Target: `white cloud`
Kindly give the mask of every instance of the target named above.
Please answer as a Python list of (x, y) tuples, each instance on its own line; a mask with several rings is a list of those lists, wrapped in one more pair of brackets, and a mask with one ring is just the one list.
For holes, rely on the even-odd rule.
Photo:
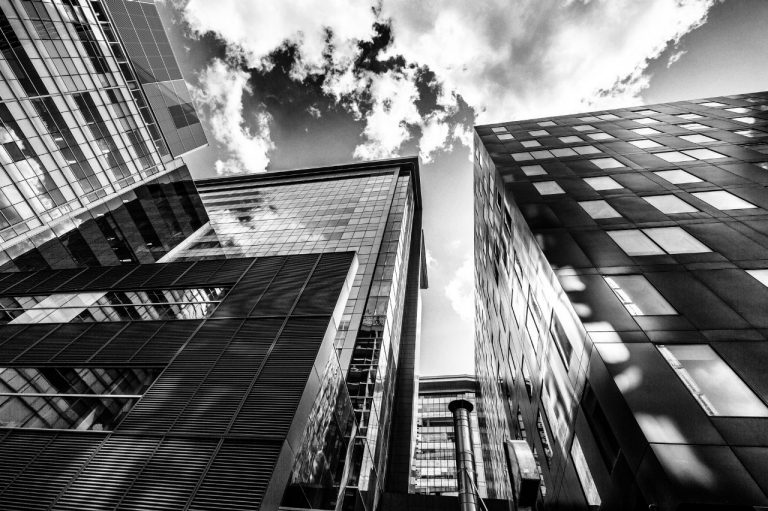
[(677, 51), (676, 51), (670, 55), (666, 67), (669, 68), (674, 64), (680, 60), (687, 52), (686, 50), (679, 50)]
[(199, 86), (191, 88), (194, 98), (204, 113), (211, 136), (227, 151), (229, 158), (215, 162), (218, 175), (265, 172), (270, 161), (269, 152), (275, 148), (270, 137), (269, 123), (272, 117), (266, 112), (253, 112), (254, 121), (247, 123), (243, 116), (243, 94), (251, 92), (248, 82), (248, 73), (229, 66), (221, 60), (215, 59), (199, 75)]
[(464, 261), (444, 289), (445, 293), (449, 300), (452, 308), (464, 321), (470, 322), (474, 320), (474, 264), (473, 259), (470, 255)]

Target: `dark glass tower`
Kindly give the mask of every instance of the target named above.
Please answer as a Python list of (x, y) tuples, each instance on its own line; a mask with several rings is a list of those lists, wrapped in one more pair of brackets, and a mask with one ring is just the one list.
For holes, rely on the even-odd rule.
[(476, 366), (481, 388), (480, 411), (487, 424), (492, 456), (486, 461), (495, 474), (506, 474), (502, 443), (509, 438), (526, 439), (535, 450), (542, 476), (540, 509), (668, 510), (687, 509), (748, 510), (768, 504), (768, 382), (763, 369), (768, 358), (768, 144), (768, 93), (756, 93), (476, 127), (475, 174)]

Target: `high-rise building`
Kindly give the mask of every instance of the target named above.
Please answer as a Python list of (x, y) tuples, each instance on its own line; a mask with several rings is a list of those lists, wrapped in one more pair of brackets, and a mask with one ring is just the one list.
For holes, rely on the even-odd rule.
[[(162, 183), (189, 181), (189, 173), (177, 156), (207, 143), (153, 2), (112, 0), (95, 1), (67, 0), (1, 0), (0, 5), (0, 209), (0, 264), (74, 229), (89, 212), (113, 211), (121, 201), (129, 203), (136, 199), (134, 190), (144, 183), (166, 176)], [(100, 240), (120, 239), (120, 221), (102, 220), (113, 225), (98, 225), (93, 235)], [(174, 243), (169, 237), (161, 249), (156, 240), (147, 240), (151, 261), (137, 254), (132, 262), (154, 262)], [(130, 205), (133, 223), (143, 224), (164, 205), (143, 213)], [(38, 258), (58, 268), (59, 254), (47, 252)], [(173, 204), (173, 198), (159, 200)]]
[[(0, 400), (0, 457), (0, 509), (125, 509), (142, 505), (158, 508), (241, 509), (313, 508), (318, 509), (376, 509), (387, 482), (386, 467), (409, 463), (420, 286), (426, 283), (417, 159), (404, 159), (213, 180), (199, 183), (208, 213), (204, 223), (154, 263), (72, 269), (1, 273), (0, 380), (4, 386)], [(46, 482), (38, 480), (40, 468), (57, 476)]]
[[(480, 385), (479, 409), (486, 424), (492, 454), (487, 461), (493, 474), (505, 475), (505, 439), (526, 439), (536, 452), (542, 480), (539, 503), (541, 509), (668, 510), (747, 510), (768, 505), (768, 383), (764, 370), (768, 355), (768, 92), (731, 96), (477, 126), (474, 161), (476, 314), (476, 367)], [(506, 480), (506, 496), (512, 495), (512, 483)]]
[[(454, 422), (453, 415), (449, 409), (449, 404), (453, 401), (463, 399), (476, 406), (476, 379), (470, 375), (458, 375), (454, 376), (419, 376), (418, 381), (418, 405), (416, 417), (416, 437), (411, 472), (411, 492), (433, 495), (458, 495), (458, 490)], [(472, 441), (474, 449), (477, 494), (484, 499), (489, 497), (486, 480), (493, 478), (486, 475), (481, 447), (483, 434), (480, 429), (476, 409), (470, 412), (470, 424)]]

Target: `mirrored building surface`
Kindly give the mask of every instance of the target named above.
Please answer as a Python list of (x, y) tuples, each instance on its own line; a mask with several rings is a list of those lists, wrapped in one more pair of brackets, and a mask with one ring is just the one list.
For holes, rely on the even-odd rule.
[(768, 278), (768, 93), (757, 93), (478, 126), (474, 158), (476, 317), (476, 365), (480, 386), (479, 410), (486, 423), (491, 451), (487, 462), (495, 474), (505, 474), (504, 439), (526, 439), (535, 451), (542, 478), (538, 507), (544, 509), (666, 510), (689, 509), (751, 509), (768, 504), (768, 380), (763, 369), (768, 358)]

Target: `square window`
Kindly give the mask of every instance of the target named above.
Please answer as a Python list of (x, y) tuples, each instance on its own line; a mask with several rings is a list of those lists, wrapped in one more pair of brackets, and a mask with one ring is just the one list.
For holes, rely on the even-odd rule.
[(761, 131), (748, 129), (750, 130), (744, 130), (736, 131), (735, 133), (739, 135), (751, 138), (759, 138), (768, 135), (767, 133)]
[(725, 158), (728, 156), (713, 151), (708, 149), (695, 149), (691, 150), (682, 151), (686, 154), (700, 160), (711, 159)]
[(648, 135), (660, 134), (661, 132), (653, 128), (645, 127), (644, 128), (640, 128), (629, 130), (639, 135), (647, 136)]
[(643, 232), (669, 254), (697, 253), (712, 252), (709, 248), (680, 227), (664, 227), (662, 228), (651, 228), (643, 229)]
[(512, 158), (516, 161), (523, 161), (532, 160), (533, 158), (530, 153), (526, 152), (523, 152), (519, 153), (513, 153), (511, 154)]
[(495, 133), (506, 133), (507, 131), (506, 127), (492, 127), (491, 130)]
[(634, 145), (635, 147), (642, 148), (649, 148), (662, 147), (662, 145), (654, 141), (645, 139), (645, 140), (630, 141), (630, 144)]
[(659, 171), (653, 173), (669, 182), (673, 184), (679, 184), (701, 182), (703, 181), (701, 179), (687, 172), (682, 170), (676, 169), (677, 170)]
[(706, 143), (717, 142), (717, 140), (713, 138), (704, 135), (698, 134), (692, 135), (684, 135), (680, 136), (680, 138), (689, 142), (694, 143), (699, 143), (697, 144)]
[(556, 126), (556, 123), (550, 120), (546, 121), (538, 122), (538, 125), (543, 127)]
[(726, 111), (729, 111), (734, 113), (743, 114), (750, 113), (751, 109), (743, 107), (735, 107), (733, 108), (727, 108)]
[(739, 117), (741, 118), (737, 118), (731, 119), (745, 124), (755, 124), (756, 120), (754, 117)]
[(514, 136), (510, 134), (506, 133), (508, 134), (501, 134), (497, 135), (497, 138), (502, 141), (511, 140), (515, 139), (514, 138)]
[(578, 119), (583, 122), (594, 122), (600, 120), (596, 117), (594, 116), (587, 116), (583, 117), (579, 117)]
[(579, 125), (572, 127), (577, 131), (583, 132), (584, 131), (595, 130), (594, 126), (588, 125)]
[(656, 119), (644, 117), (644, 118), (633, 119), (635, 122), (646, 125), (651, 124), (659, 123), (661, 121), (656, 120)]
[(768, 408), (717, 353), (707, 344), (677, 344), (675, 345), (657, 345), (658, 350), (702, 408), (709, 416), (768, 417)]
[(618, 218), (622, 216), (604, 200), (594, 200), (592, 201), (580, 201), (579, 204), (587, 213), (591, 218), (595, 219)]
[(656, 156), (663, 159), (668, 162), (675, 162), (690, 161), (696, 158), (680, 152), (674, 151), (675, 152), (670, 152), (652, 153)]
[(534, 151), (530, 153), (533, 158), (536, 159), (540, 159), (553, 158), (554, 156), (550, 151), (546, 150), (542, 150), (538, 151)]
[(582, 155), (594, 154), (602, 152), (601, 151), (595, 147), (590, 145), (586, 145), (588, 146), (580, 146), (572, 148), (579, 154)]
[(616, 138), (611, 135), (607, 133), (602, 132), (598, 132), (596, 133), (588, 134), (588, 137), (593, 139), (594, 140), (604, 140)]
[(646, 201), (660, 211), (667, 214), (689, 213), (699, 211), (697, 209), (675, 195), (671, 194), (667, 195), (649, 196), (641, 197)]
[(628, 230), (622, 230), (608, 231), (607, 233), (619, 246), (627, 255), (634, 256), (661, 255), (665, 252), (658, 246), (647, 236), (641, 231), (637, 229), (630, 229)]
[(560, 137), (559, 140), (564, 143), (576, 143), (581, 142), (584, 140), (583, 139), (577, 136), (567, 136), (565, 137)]
[(722, 107), (726, 106), (726, 105), (720, 102), (704, 102), (706, 103), (701, 103), (702, 106), (713, 107)]
[(549, 135), (549, 132), (546, 130), (535, 130), (533, 131), (529, 131), (530, 136), (538, 137), (539, 136), (544, 136)]
[(625, 165), (613, 158), (599, 158), (595, 159), (587, 160), (596, 166), (601, 169), (610, 169), (624, 167)]
[(746, 270), (746, 272), (756, 279), (768, 288), (768, 269), (754, 269), (752, 270)]
[(560, 148), (558, 149), (554, 149), (552, 150), (552, 154), (559, 157), (578, 155), (574, 149), (568, 148)]
[(525, 165), (520, 168), (526, 176), (530, 176), (543, 175), (548, 174), (541, 165)]
[(676, 116), (678, 117), (687, 120), (693, 120), (698, 119), (704, 117), (700, 115), (693, 113), (686, 113), (688, 114), (683, 114)]
[(647, 109), (645, 110), (643, 110), (635, 112), (636, 113), (639, 115), (647, 116), (652, 115), (660, 113), (658, 112), (653, 110)]
[(534, 186), (538, 192), (542, 195), (547, 195), (560, 194), (565, 193), (558, 183), (554, 181), (543, 181), (534, 183)]
[(619, 119), (619, 117), (613, 114), (605, 114), (601, 115), (597, 115), (598, 119), (603, 120), (612, 120)]
[(690, 123), (686, 124), (683, 124), (679, 126), (687, 130), (698, 131), (712, 128), (709, 126), (703, 125), (699, 123)]
[(535, 140), (530, 140), (528, 141), (521, 141), (521, 143), (524, 147), (528, 148), (535, 147), (539, 147), (541, 146), (540, 142), (539, 142)]
[(742, 199), (731, 193), (723, 190), (713, 191), (691, 193), (694, 196), (720, 210), (752, 209), (757, 207), (755, 205)]
[(610, 177), (606, 176), (602, 176), (600, 177), (596, 177), (584, 178), (585, 182), (596, 191), (618, 189), (620, 189), (624, 187), (618, 183)]
[(603, 278), (632, 316), (659, 315), (677, 315), (677, 311), (672, 307), (656, 289), (643, 275), (617, 275)]

